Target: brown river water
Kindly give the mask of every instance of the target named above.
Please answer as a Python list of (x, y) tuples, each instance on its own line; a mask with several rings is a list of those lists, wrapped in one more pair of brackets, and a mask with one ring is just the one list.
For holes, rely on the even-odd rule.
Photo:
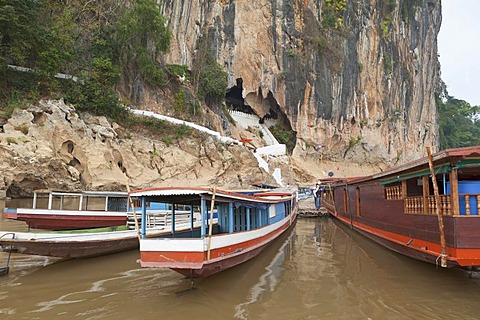
[[(381, 247), (330, 218), (299, 218), (295, 227), (290, 233), (277, 240), (260, 256), (239, 266), (205, 279), (196, 280), (191, 290), (189, 280), (170, 270), (140, 268), (137, 262), (139, 255), (137, 250), (89, 259), (62, 261), (45, 257), (12, 255), (10, 274), (0, 277), (0, 319), (223, 319), (455, 319), (480, 319), (480, 275), (467, 273), (459, 270), (437, 269), (431, 265), (398, 255)], [(0, 219), (0, 230), (26, 231), (25, 223)], [(5, 266), (6, 253), (0, 253), (0, 265)], [(0, 202), (2, 211), (5, 202)]]

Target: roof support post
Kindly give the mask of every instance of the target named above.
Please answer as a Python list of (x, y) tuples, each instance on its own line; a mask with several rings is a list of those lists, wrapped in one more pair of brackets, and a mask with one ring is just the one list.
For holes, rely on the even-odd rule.
[(233, 208), (233, 204), (234, 203), (230, 202), (228, 204), (228, 231), (229, 233), (233, 233), (234, 229)]
[(201, 200), (201, 209), (200, 207), (201, 215), (201, 237), (204, 238), (206, 233), (206, 219), (205, 219), (207, 207), (206, 204), (206, 199), (202, 197)]
[(453, 169), (450, 173), (450, 185), (451, 193), (450, 197), (451, 197), (452, 210), (452, 214), (455, 216), (460, 215), (459, 200), (458, 176), (458, 169)]
[(175, 205), (177, 204), (173, 203), (172, 204), (172, 217), (171, 224), (172, 238), (176, 237), (175, 236)]
[(141, 197), (141, 209), (142, 213), (141, 228), (141, 238), (144, 239), (146, 238), (146, 232), (147, 218), (146, 203), (146, 199), (145, 197)]
[(193, 205), (190, 205), (190, 236), (193, 237), (194, 221), (194, 212)]

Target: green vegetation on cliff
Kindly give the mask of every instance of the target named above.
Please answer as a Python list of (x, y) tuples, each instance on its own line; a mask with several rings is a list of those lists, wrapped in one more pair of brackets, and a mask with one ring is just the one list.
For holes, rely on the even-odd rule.
[[(169, 51), (171, 35), (166, 20), (160, 13), (160, 4), (155, 0), (84, 1), (72, 0), (65, 3), (52, 0), (8, 0), (0, 2), (0, 118), (7, 118), (14, 108), (42, 98), (62, 98), (76, 106), (77, 110), (86, 111), (120, 120), (126, 117), (124, 105), (137, 103), (119, 95), (122, 91), (126, 96), (131, 87), (154, 90), (167, 88), (172, 79), (191, 80), (187, 66), (167, 65), (163, 63), (162, 55)], [(193, 114), (200, 112), (195, 93), (206, 100), (217, 101), (225, 96), (227, 84), (226, 74), (213, 58), (204, 63), (195, 69), (200, 76), (193, 79), (196, 91), (189, 94), (176, 87), (172, 90), (175, 98), (171, 109), (177, 112), (193, 109)]]
[[(123, 114), (115, 88), (127, 73), (151, 86), (160, 86), (166, 82), (166, 77), (158, 58), (160, 54), (168, 51), (170, 44), (170, 33), (166, 25), (166, 20), (160, 13), (159, 5), (155, 0), (111, 1), (88, 1), (72, 0), (66, 4), (52, 0), (9, 0), (0, 2), (0, 87), (1, 91), (0, 102), (4, 107), (19, 99), (29, 99), (33, 100), (43, 97), (63, 97), (80, 109), (117, 118)], [(54, 76), (60, 73), (76, 76), (77, 82), (61, 80)], [(29, 68), (30, 72), (20, 72), (11, 65)]]

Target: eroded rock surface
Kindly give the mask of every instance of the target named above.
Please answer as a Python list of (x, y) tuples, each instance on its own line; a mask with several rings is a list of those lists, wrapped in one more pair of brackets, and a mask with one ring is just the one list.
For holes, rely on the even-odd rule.
[(221, 144), (211, 136), (184, 139), (168, 146), (157, 137), (133, 133), (120, 139), (118, 132), (126, 130), (117, 124), (112, 124), (104, 117), (93, 117), (86, 114), (78, 115), (73, 107), (66, 105), (61, 101), (41, 101), (38, 105), (16, 110), (0, 132), (0, 189), (5, 190), (8, 197), (28, 196), (35, 189), (68, 190), (126, 190), (127, 181), (132, 189), (169, 185), (216, 186), (226, 188), (248, 188), (253, 182), (276, 183), (271, 175), (258, 167), (258, 163), (249, 150), (242, 146)]

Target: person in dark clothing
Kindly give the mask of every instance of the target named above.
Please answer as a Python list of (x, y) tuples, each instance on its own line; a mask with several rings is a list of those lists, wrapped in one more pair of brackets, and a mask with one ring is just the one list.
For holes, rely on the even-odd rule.
[(316, 183), (315, 189), (313, 191), (313, 195), (316, 209), (320, 209), (321, 205), (321, 196), (322, 188), (321, 188), (319, 183)]

